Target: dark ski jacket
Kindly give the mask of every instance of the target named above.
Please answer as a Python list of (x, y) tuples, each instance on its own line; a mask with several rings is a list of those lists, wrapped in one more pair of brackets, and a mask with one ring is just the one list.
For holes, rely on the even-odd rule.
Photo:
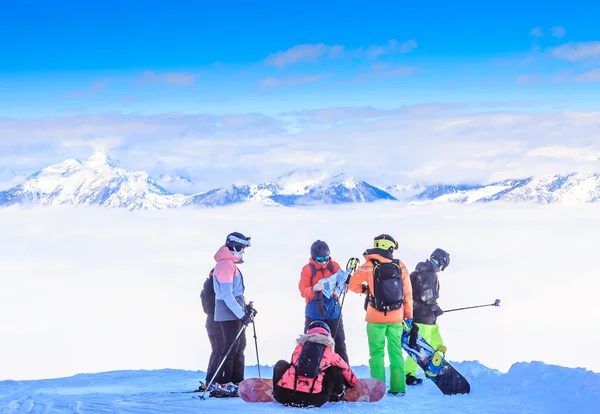
[(437, 303), (440, 288), (438, 278), (436, 271), (436, 266), (429, 260), (418, 263), (414, 271), (410, 275), (413, 292), (413, 322), (430, 325), (436, 324), (437, 317), (444, 313)]

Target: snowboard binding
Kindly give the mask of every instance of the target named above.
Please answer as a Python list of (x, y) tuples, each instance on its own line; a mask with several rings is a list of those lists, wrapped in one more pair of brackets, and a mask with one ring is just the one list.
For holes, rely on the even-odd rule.
[(440, 344), (437, 347), (437, 349), (432, 356), (425, 370), (424, 370), (426, 375), (431, 378), (437, 377), (440, 374), (444, 372), (444, 355), (447, 349), (444, 345)]

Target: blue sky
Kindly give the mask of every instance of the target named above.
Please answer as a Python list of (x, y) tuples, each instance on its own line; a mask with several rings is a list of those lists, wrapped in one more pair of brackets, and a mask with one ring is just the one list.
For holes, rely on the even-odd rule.
[[(506, 1), (498, 5), (472, 1), (379, 1), (370, 3), (353, 1), (218, 1), (125, 1), (78, 2), (62, 1), (6, 1), (0, 7), (0, 114), (20, 126), (0, 131), (10, 142), (1, 146), (4, 153), (34, 153), (64, 155), (50, 139), (26, 140), (21, 123), (28, 122), (27, 134), (50, 117), (92, 116), (98, 114), (142, 115), (173, 114), (227, 116), (231, 114), (255, 114), (290, 120), (300, 111), (333, 108), (373, 108), (391, 110), (419, 105), (454, 104), (453, 113), (479, 114), (494, 111), (531, 114), (598, 110), (600, 91), (600, 30), (596, 21), (600, 8), (596, 2), (575, 5), (557, 1)], [(105, 140), (102, 126), (79, 135), (79, 139)], [(123, 144), (117, 149), (132, 148), (129, 137), (118, 131)], [(285, 127), (287, 133), (300, 125), (296, 118)], [(244, 139), (249, 138), (236, 130), (228, 134)]]

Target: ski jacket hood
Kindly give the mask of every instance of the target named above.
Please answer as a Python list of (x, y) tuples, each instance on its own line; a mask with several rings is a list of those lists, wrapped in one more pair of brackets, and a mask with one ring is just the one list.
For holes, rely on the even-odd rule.
[(297, 344), (304, 344), (307, 342), (312, 342), (321, 344), (334, 349), (335, 345), (335, 341), (330, 335), (314, 334), (303, 334), (296, 340)]
[(233, 262), (233, 263), (237, 263), (241, 261), (241, 259), (237, 256), (231, 252), (227, 246), (224, 245), (218, 249), (214, 256), (214, 261), (219, 262), (225, 260), (229, 260)]

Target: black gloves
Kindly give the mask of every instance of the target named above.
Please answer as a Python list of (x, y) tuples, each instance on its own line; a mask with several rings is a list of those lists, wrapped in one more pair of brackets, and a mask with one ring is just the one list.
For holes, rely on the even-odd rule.
[(414, 322), (411, 327), (409, 339), (409, 347), (415, 350), (417, 341), (419, 335), (418, 331), (419, 331), (418, 325)]
[(245, 315), (240, 319), (243, 324), (247, 326), (251, 323), (253, 322), (254, 317), (257, 313), (257, 312), (253, 307), (249, 307), (247, 306), (246, 308), (247, 310)]
[(258, 314), (257, 310), (252, 306), (254, 305), (248, 304), (247, 304), (245, 309), (247, 313), (252, 310), (254, 311), (254, 315), (257, 315)]
[(434, 311), (433, 313), (436, 318), (442, 315), (443, 315), (444, 311), (438, 306)]
[(324, 301), (322, 291), (317, 291), (319, 292), (315, 292), (315, 295), (314, 300), (316, 305), (317, 311), (320, 316), (325, 319), (327, 317), (326, 312), (327, 314), (327, 307)]

